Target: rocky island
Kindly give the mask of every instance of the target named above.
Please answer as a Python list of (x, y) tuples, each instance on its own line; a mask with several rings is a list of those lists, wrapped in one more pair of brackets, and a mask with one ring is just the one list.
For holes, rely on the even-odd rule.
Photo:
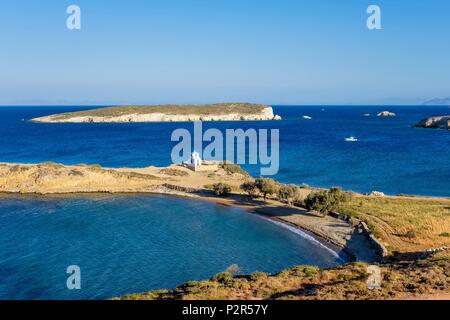
[(395, 113), (388, 111), (383, 111), (379, 113), (376, 115), (379, 117), (395, 117), (396, 115)]
[(205, 121), (248, 121), (271, 120), (281, 120), (280, 116), (274, 115), (272, 107), (267, 105), (243, 103), (221, 103), (219, 104), (187, 105), (166, 105), (144, 106), (119, 106), (93, 109), (89, 110), (56, 114), (32, 119), (33, 122), (52, 123), (121, 123), (138, 122), (142, 123), (149, 122), (182, 122)]
[(416, 127), (422, 128), (426, 128), (445, 129), (450, 130), (450, 115), (446, 115), (448, 116), (441, 116), (428, 118), (421, 121), (414, 126)]

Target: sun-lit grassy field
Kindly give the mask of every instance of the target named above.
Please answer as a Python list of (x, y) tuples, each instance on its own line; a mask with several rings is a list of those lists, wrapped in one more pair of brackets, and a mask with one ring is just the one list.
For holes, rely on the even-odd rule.
[(450, 246), (450, 199), (411, 197), (380, 197), (354, 196), (351, 201), (343, 205), (340, 211), (359, 218), (367, 223), (376, 236), (387, 245), (391, 251), (410, 252), (417, 250), (421, 250), (443, 246)]

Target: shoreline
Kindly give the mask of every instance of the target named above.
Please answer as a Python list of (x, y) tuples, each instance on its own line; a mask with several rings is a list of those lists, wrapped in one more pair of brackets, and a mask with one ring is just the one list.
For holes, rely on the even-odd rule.
[[(220, 198), (205, 196), (194, 197), (189, 195), (184, 196), (184, 197), (196, 200), (211, 202), (226, 207), (236, 207), (242, 209), (246, 212), (257, 216), (276, 224), (278, 223), (288, 230), (292, 228), (296, 229), (308, 236), (312, 238), (323, 246), (335, 253), (344, 263), (352, 262), (356, 261), (356, 257), (343, 246), (337, 243), (330, 238), (323, 234), (319, 234), (313, 230), (307, 228), (307, 227), (292, 223), (264, 213), (263, 212), (259, 212), (257, 208), (236, 204), (231, 203), (232, 200), (225, 198)], [(306, 237), (299, 234), (299, 236), (309, 241), (312, 241)], [(342, 250), (345, 254), (345, 259), (342, 258)]]
[[(350, 257), (349, 261), (379, 262), (399, 245), (409, 249), (409, 244), (392, 232), (391, 226), (385, 224), (374, 216), (369, 216), (371, 227), (375, 227), (383, 242), (378, 241), (367, 227), (367, 215), (363, 213), (355, 219), (345, 215), (328, 215), (324, 217), (299, 206), (290, 206), (275, 199), (252, 198), (240, 191), (240, 185), (254, 179), (240, 168), (222, 164), (205, 165), (201, 170), (192, 170), (181, 164), (163, 168), (157, 167), (135, 168), (103, 168), (98, 165), (75, 165), (69, 166), (49, 162), (39, 164), (18, 164), (0, 163), (0, 194), (15, 195), (32, 195), (37, 196), (54, 195), (58, 196), (103, 194), (118, 195), (143, 194), (180, 197), (213, 202), (220, 205), (239, 207), (249, 212), (303, 232), (331, 248), (340, 255)], [(377, 201), (386, 202), (412, 201), (420, 205), (420, 202), (435, 201), (440, 198), (399, 196), (373, 197), (354, 194), (354, 198), (367, 204)], [(226, 197), (218, 197), (211, 192), (214, 183), (227, 183), (233, 191)], [(299, 189), (300, 197), (305, 197), (315, 189)], [(399, 211), (394, 205), (391, 210)], [(389, 251), (383, 246), (390, 245)], [(450, 199), (443, 198), (446, 204)]]
[[(296, 224), (290, 223), (281, 219), (276, 218), (257, 211), (256, 209), (244, 206), (234, 205), (225, 201), (220, 201), (225, 199), (213, 198), (206, 196), (185, 193), (185, 194), (146, 192), (113, 193), (107, 192), (84, 192), (70, 193), (49, 193), (45, 194), (33, 193), (12, 193), (0, 192), (0, 202), (4, 196), (30, 197), (41, 198), (62, 197), (69, 198), (74, 197), (97, 196), (107, 195), (112, 196), (122, 196), (126, 197), (131, 196), (156, 196), (179, 199), (213, 203), (220, 206), (238, 208), (247, 214), (252, 214), (271, 223), (279, 225), (287, 231), (294, 233), (299, 237), (306, 241), (315, 242), (334, 254), (341, 261), (340, 265), (356, 261), (355, 257), (352, 253), (347, 251), (345, 247), (335, 242), (328, 237), (318, 234), (312, 230), (306, 228)], [(297, 230), (301, 233), (296, 233), (293, 229)]]
[[(333, 253), (338, 258), (343, 262), (339, 264), (344, 264), (358, 261), (357, 256), (349, 250), (346, 246), (339, 243), (334, 240), (330, 236), (323, 233), (319, 233), (312, 229), (298, 223), (293, 223), (268, 214), (258, 210), (258, 208), (254, 206), (242, 204), (234, 204), (233, 199), (225, 198), (218, 198), (212, 195), (170, 191), (168, 192), (161, 192), (150, 191), (146, 192), (84, 192), (62, 193), (28, 193), (6, 192), (0, 192), (0, 200), (5, 196), (27, 196), (41, 198), (61, 197), (96, 196), (106, 195), (115, 196), (157, 196), (197, 201), (203, 201), (226, 207), (232, 207), (241, 209), (248, 214), (252, 214), (273, 223), (282, 225), (287, 231), (296, 233), (291, 228), (295, 229), (304, 234), (296, 234), (306, 241), (314, 241)], [(313, 239), (308, 239), (309, 236)], [(323, 219), (318, 217), (316, 219)], [(381, 261), (381, 256), (379, 260)]]

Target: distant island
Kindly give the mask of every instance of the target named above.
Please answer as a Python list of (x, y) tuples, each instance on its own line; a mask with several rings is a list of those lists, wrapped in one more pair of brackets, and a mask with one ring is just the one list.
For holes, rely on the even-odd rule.
[(182, 122), (205, 121), (247, 121), (270, 120), (281, 120), (280, 116), (274, 114), (271, 106), (259, 104), (241, 103), (221, 103), (219, 104), (185, 105), (166, 105), (144, 106), (119, 106), (93, 109), (89, 110), (56, 114), (32, 119), (33, 122), (52, 123), (117, 123), (140, 122)]
[(450, 130), (450, 115), (446, 115), (448, 116), (440, 116), (428, 118), (421, 121), (415, 125), (415, 127), (424, 128), (445, 129), (446, 129)]
[(423, 103), (423, 105), (430, 106), (450, 106), (450, 97), (448, 98), (437, 98), (429, 100)]

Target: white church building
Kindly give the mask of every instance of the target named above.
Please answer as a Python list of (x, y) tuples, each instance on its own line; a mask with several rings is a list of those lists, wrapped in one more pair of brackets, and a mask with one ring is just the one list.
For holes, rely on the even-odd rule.
[(202, 160), (199, 153), (195, 151), (191, 154), (191, 156), (190, 160), (183, 163), (185, 166), (194, 171), (198, 171), (201, 168), (202, 164)]

